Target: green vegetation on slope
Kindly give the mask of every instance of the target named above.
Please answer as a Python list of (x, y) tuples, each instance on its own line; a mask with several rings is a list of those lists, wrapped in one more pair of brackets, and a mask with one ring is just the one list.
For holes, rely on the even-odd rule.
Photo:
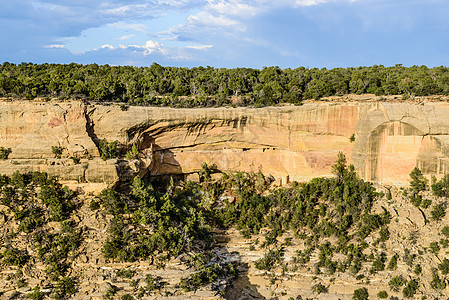
[(318, 99), (322, 97), (335, 95), (372, 93), (378, 95), (393, 95), (402, 94), (404, 98), (429, 95), (449, 95), (449, 69), (445, 67), (429, 68), (425, 66), (415, 66), (408, 68), (398, 65), (392, 67), (376, 66), (369, 67), (324, 69), (311, 68), (281, 69), (277, 67), (267, 67), (262, 69), (238, 68), (232, 69), (205, 67), (191, 68), (163, 67), (155, 63), (149, 67), (113, 66), (106, 65), (100, 66), (95, 64), (83, 65), (71, 63), (67, 65), (22, 63), (17, 65), (5, 62), (0, 67), (0, 97), (12, 97), (30, 99), (37, 97), (57, 97), (61, 99), (78, 98), (99, 101), (109, 101), (124, 102), (134, 105), (144, 105), (186, 107), (220, 106), (233, 104), (231, 97), (241, 97), (236, 105), (246, 105), (264, 106), (285, 103), (299, 104), (303, 99)]
[[(82, 240), (82, 230), (75, 228), (76, 224), (69, 219), (75, 208), (74, 200), (75, 196), (74, 192), (58, 183), (56, 179), (50, 178), (44, 173), (35, 172), (27, 174), (21, 174), (16, 172), (11, 177), (0, 175), (0, 204), (7, 206), (14, 216), (14, 220), (18, 223), (18, 230), (23, 236), (16, 234), (13, 229), (9, 229), (9, 235), (1, 237), (4, 242), (3, 247), (7, 249), (0, 255), (3, 259), (2, 264), (19, 267), (19, 278), (23, 268), (27, 269), (27, 264), (32, 264), (29, 249), (33, 249), (40, 260), (45, 266), (45, 273), (48, 278), (53, 289), (52, 296), (57, 299), (63, 299), (67, 296), (76, 292), (76, 280), (68, 276), (70, 273), (71, 263), (76, 256)], [(49, 226), (49, 222), (60, 222), (61, 230), (55, 233)], [(36, 287), (32, 295), (38, 299), (42, 296), (39, 291), (39, 287)], [(32, 242), (28, 245), (20, 241), (21, 236)], [(21, 285), (27, 285), (20, 277)]]
[[(178, 258), (191, 272), (181, 279), (174, 288), (187, 292), (194, 291), (205, 286), (223, 295), (225, 291), (222, 282), (232, 283), (242, 268), (237, 261), (229, 261), (218, 254), (215, 233), (223, 229), (237, 228), (246, 239), (258, 237), (249, 248), (252, 252), (257, 247), (264, 253), (251, 265), (266, 275), (272, 287), (280, 277), (285, 280), (299, 269), (304, 273), (314, 275), (316, 279), (311, 287), (313, 294), (330, 293), (333, 281), (342, 274), (363, 285), (353, 291), (353, 299), (368, 299), (369, 277), (388, 275), (389, 290), (378, 292), (378, 298), (385, 298), (390, 293), (410, 298), (423, 291), (423, 276), (431, 273), (430, 286), (436, 292), (444, 291), (449, 271), (449, 259), (441, 257), (438, 264), (429, 269), (420, 257), (424, 248), (392, 252), (386, 246), (390, 237), (391, 213), (375, 202), (386, 195), (377, 192), (371, 183), (365, 182), (356, 175), (353, 166), (346, 164), (346, 158), (340, 153), (333, 168), (334, 178), (316, 178), (306, 183), (293, 183), (290, 187), (270, 188), (271, 180), (260, 173), (224, 173), (221, 179), (212, 180), (210, 167), (203, 163), (199, 182), (179, 182), (175, 184), (172, 179), (156, 186), (136, 176), (131, 186), (118, 190), (106, 189), (95, 199), (89, 198), (90, 208), (97, 215), (109, 214), (108, 234), (102, 245), (102, 254), (107, 261), (129, 263), (143, 260), (157, 268), (163, 268), (172, 258)], [(18, 289), (27, 286), (27, 279), (21, 278), (20, 272), (27, 270), (38, 261), (46, 268), (42, 279), (55, 298), (62, 298), (77, 292), (78, 281), (71, 271), (75, 259), (84, 247), (84, 237), (87, 231), (75, 213), (80, 203), (74, 193), (43, 173), (15, 174), (11, 176), (0, 176), (0, 203), (8, 207), (6, 213), (8, 224), (16, 224), (19, 234), (10, 231), (1, 237), (5, 242), (0, 255), (1, 264), (18, 270), (14, 278)], [(129, 279), (129, 289), (123, 290), (111, 285), (104, 297), (146, 297), (165, 290), (174, 283), (165, 282), (161, 277), (146, 274), (144, 285), (138, 283), (137, 269), (127, 268), (125, 263), (116, 273), (117, 277)], [(428, 196), (428, 182), (416, 168), (411, 174), (412, 182), (406, 194), (422, 198), (421, 204)], [(426, 255), (439, 256), (449, 237), (449, 226), (440, 228), (442, 238), (425, 246)], [(445, 201), (421, 209), (422, 204), (412, 208), (433, 216), (430, 224), (435, 224), (445, 217)], [(433, 183), (437, 195), (445, 193), (446, 177)], [(40, 287), (36, 287), (30, 294), (41, 297)], [(302, 245), (285, 255), (287, 247)], [(409, 267), (405, 273), (404, 264)]]

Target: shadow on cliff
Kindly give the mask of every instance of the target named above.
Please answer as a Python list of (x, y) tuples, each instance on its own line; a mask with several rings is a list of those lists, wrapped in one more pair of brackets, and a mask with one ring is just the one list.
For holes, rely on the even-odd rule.
[(176, 180), (184, 180), (185, 175), (180, 164), (176, 159), (175, 154), (169, 149), (163, 148), (155, 143), (155, 138), (148, 134), (149, 133), (144, 133), (140, 142), (140, 150), (144, 155), (151, 156), (152, 160), (151, 164), (148, 169), (148, 175), (151, 179), (151, 181), (164, 181), (169, 180), (171, 176)]
[(248, 274), (249, 267), (247, 263), (243, 263), (240, 261), (238, 261), (239, 265), (239, 277), (235, 280), (232, 283), (226, 290), (224, 298), (230, 300), (237, 300), (260, 299), (267, 299), (257, 291), (258, 286), (251, 283), (249, 279)]
[[(152, 162), (145, 177), (155, 186), (164, 187), (172, 178), (175, 182), (186, 181), (187, 174), (184, 174), (182, 168), (175, 155), (170, 149), (165, 149), (156, 144), (155, 138), (148, 133), (142, 133), (140, 140), (140, 151), (145, 154), (152, 156)], [(239, 276), (225, 290), (224, 299), (237, 299), (241, 300), (252, 299), (267, 299), (257, 291), (257, 286), (252, 284), (249, 279), (248, 275), (249, 265), (242, 262), (239, 252), (229, 252), (227, 245), (231, 239), (225, 235), (214, 235), (218, 242), (218, 246), (214, 251), (218, 254), (217, 256), (220, 260), (227, 261), (233, 261), (239, 264)], [(213, 171), (219, 172), (217, 169)]]

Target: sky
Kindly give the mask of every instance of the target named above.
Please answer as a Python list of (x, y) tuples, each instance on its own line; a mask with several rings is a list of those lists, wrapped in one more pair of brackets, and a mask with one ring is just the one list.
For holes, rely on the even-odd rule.
[(0, 0), (0, 62), (67, 63), (91, 63), (115, 65), (150, 66), (153, 62), (166, 66), (190, 67), (205, 66), (232, 68), (239, 67), (262, 68), (266, 66), (322, 68), (349, 67), (378, 65), (391, 66), (396, 64), (411, 65), (449, 66), (449, 0), (200, 0)]

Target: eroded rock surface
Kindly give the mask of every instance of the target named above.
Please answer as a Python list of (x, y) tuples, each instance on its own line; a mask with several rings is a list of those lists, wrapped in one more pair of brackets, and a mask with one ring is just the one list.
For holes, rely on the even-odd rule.
[[(188, 175), (199, 171), (203, 162), (213, 165), (220, 171), (262, 171), (266, 174), (271, 174), (283, 184), (293, 180), (306, 180), (314, 177), (331, 175), (331, 167), (340, 151), (344, 152), (359, 174), (366, 180), (377, 181), (390, 184), (404, 184), (408, 181), (410, 172), (416, 165), (427, 175), (441, 175), (447, 172), (448, 160), (447, 144), (449, 140), (449, 104), (442, 102), (425, 102), (421, 104), (398, 102), (365, 101), (347, 102), (312, 102), (296, 107), (182, 109), (143, 107), (130, 107), (126, 111), (115, 105), (92, 105), (77, 101), (63, 102), (49, 102), (17, 101), (0, 103), (0, 146), (12, 149), (8, 159), (0, 162), (0, 173), (10, 174), (15, 171), (45, 171), (65, 181), (114, 184), (120, 180), (148, 172), (152, 175)], [(126, 148), (135, 143), (139, 145), (141, 155), (138, 162), (121, 159), (102, 161), (99, 157), (98, 145), (101, 139), (117, 141)], [(63, 147), (62, 159), (57, 159), (52, 152), (52, 146)], [(75, 164), (69, 157), (81, 157), (80, 164)]]

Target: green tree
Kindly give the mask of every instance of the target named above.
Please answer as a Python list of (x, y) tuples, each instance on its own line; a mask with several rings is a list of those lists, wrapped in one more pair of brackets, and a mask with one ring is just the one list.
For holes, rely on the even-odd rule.
[(368, 300), (369, 298), (369, 294), (367, 289), (363, 287), (364, 288), (361, 288), (354, 290), (352, 298), (354, 300)]
[(427, 190), (426, 189), (428, 181), (424, 176), (419, 168), (415, 167), (411, 172), (410, 174), (409, 174), (412, 180), (411, 179), (410, 185), (413, 191), (417, 193), (421, 191)]

